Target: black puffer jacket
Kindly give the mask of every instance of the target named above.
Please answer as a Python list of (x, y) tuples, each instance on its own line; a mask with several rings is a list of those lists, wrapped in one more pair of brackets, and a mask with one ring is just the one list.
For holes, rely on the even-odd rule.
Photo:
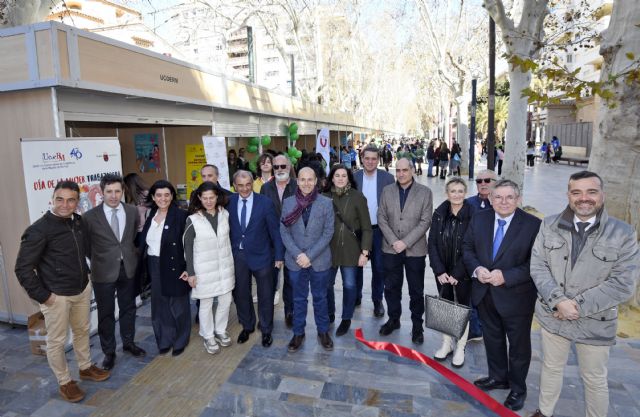
[(58, 295), (71, 296), (80, 294), (86, 287), (88, 283), (88, 267), (86, 262), (84, 240), (81, 217), (75, 214), (70, 218), (61, 218), (48, 211), (44, 216), (27, 228), (22, 237), (15, 268), (16, 275), (20, 283), (28, 293), (29, 297), (42, 304), (47, 300), (52, 292)]

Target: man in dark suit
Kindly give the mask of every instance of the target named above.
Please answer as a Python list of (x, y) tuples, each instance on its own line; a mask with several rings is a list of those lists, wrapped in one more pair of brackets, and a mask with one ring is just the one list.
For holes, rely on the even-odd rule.
[[(290, 176), (291, 168), (289, 159), (283, 155), (277, 155), (274, 159), (273, 166), (275, 179), (264, 184), (261, 189), (260, 194), (264, 195), (271, 199), (276, 209), (278, 219), (280, 219), (282, 210), (282, 206), (284, 199), (294, 195), (297, 188), (296, 180)], [(283, 275), (282, 294), (283, 298), (285, 317), (285, 323), (288, 328), (292, 328), (293, 324), (293, 292), (290, 281), (289, 270), (286, 265), (282, 267)], [(277, 285), (279, 269), (274, 268), (274, 287), (277, 291)]]
[(269, 347), (272, 343), (274, 286), (273, 285), (273, 267), (281, 268), (284, 260), (284, 247), (280, 236), (279, 222), (274, 205), (269, 198), (253, 192), (253, 178), (250, 172), (239, 169), (234, 175), (233, 180), (236, 193), (232, 195), (228, 206), (231, 244), (232, 248), (236, 283), (233, 293), (239, 320), (243, 328), (237, 339), (238, 343), (245, 343), (255, 328), (256, 320), (251, 291), (251, 275), (255, 276), (256, 280), (258, 301), (258, 313), (263, 347)]
[[(394, 182), (393, 176), (387, 172), (381, 169), (377, 169), (379, 161), (379, 149), (374, 145), (369, 145), (362, 150), (362, 161), (363, 169), (358, 171), (354, 175), (358, 190), (364, 194), (367, 200), (367, 204), (373, 231), (373, 243), (370, 255), (372, 272), (371, 285), (372, 299), (374, 306), (374, 316), (379, 318), (384, 316), (385, 310), (383, 306), (384, 284), (384, 271), (382, 259), (382, 243), (383, 237), (377, 223), (377, 212), (379, 203), (383, 188), (388, 185)], [(363, 279), (363, 267), (358, 267), (356, 279), (357, 289), (357, 294), (356, 305), (360, 305), (362, 297)]]
[(219, 177), (219, 172), (217, 166), (210, 164), (205, 164), (201, 169), (201, 177), (203, 182), (209, 181), (219, 186), (228, 197), (232, 195), (231, 191), (224, 188), (220, 185), (218, 181)]
[(504, 179), (496, 182), (490, 194), (492, 208), (477, 212), (472, 219), (466, 233), (463, 245), (463, 257), (467, 270), (472, 276), (472, 304), (477, 306), (483, 326), (484, 337), (488, 366), (488, 376), (475, 381), (475, 385), (484, 390), (499, 389), (512, 389), (504, 403), (506, 407), (516, 411), (523, 407), (527, 392), (526, 380), (531, 358), (531, 325), (536, 297), (536, 288), (530, 276), (530, 260), (532, 247), (540, 227), (540, 220), (518, 208), (521, 198), (518, 185), (512, 181)]
[(87, 212), (84, 217), (84, 225), (86, 236), (87, 253), (90, 259), (91, 275), (98, 312), (98, 331), (104, 356), (102, 367), (106, 370), (113, 369), (116, 356), (115, 321), (115, 298), (117, 293), (119, 311), (120, 331), (124, 351), (138, 357), (143, 356), (147, 353), (134, 343), (136, 310), (135, 299), (136, 295), (135, 284), (135, 276), (138, 260), (138, 255), (134, 243), (138, 225), (138, 218), (137, 210), (134, 206), (122, 203), (124, 181), (120, 176), (107, 175), (102, 178), (100, 185), (104, 199), (103, 203)]

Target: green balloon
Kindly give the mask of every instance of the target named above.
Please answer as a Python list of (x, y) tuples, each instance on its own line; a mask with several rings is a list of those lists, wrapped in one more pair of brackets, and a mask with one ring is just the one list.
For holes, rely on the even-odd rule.
[(295, 133), (290, 133), (290, 139), (293, 141), (297, 141), (299, 138), (299, 136), (297, 132), (293, 132)]
[(257, 171), (257, 163), (253, 161), (249, 162), (249, 169), (254, 173), (258, 172)]
[(293, 157), (291, 157), (290, 160), (292, 165), (296, 165), (297, 161), (297, 158)]
[(263, 137), (262, 135), (261, 141), (263, 146), (267, 146), (270, 145), (271, 141), (271, 137), (268, 135), (264, 135)]
[(298, 129), (298, 125), (294, 122), (295, 123), (291, 123), (289, 127), (289, 132), (293, 134), (293, 133), (297, 133)]
[(302, 152), (301, 151), (296, 149), (296, 153), (295, 157), (298, 158), (300, 158), (302, 156)]
[(250, 153), (256, 153), (258, 150), (258, 146), (255, 144), (251, 144), (247, 147), (247, 151)]
[(295, 156), (297, 153), (297, 149), (292, 147), (288, 149), (288, 155), (291, 157), (295, 157)]
[(251, 137), (249, 140), (249, 145), (253, 145), (258, 146), (260, 142), (260, 138), (256, 137)]

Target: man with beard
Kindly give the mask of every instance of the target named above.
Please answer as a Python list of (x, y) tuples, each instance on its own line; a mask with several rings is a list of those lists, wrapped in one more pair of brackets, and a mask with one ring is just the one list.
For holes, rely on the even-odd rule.
[[(262, 187), (260, 193), (270, 198), (274, 204), (278, 217), (281, 218), (282, 208), (282, 202), (287, 198), (295, 194), (297, 187), (296, 180), (290, 177), (291, 167), (289, 159), (283, 155), (277, 155), (274, 159), (273, 165), (275, 180), (265, 183)], [(283, 276), (282, 294), (284, 303), (285, 317), (285, 323), (288, 328), (293, 327), (293, 294), (289, 274), (289, 270), (286, 265), (282, 268)], [(277, 283), (278, 281), (279, 269), (274, 268), (274, 287), (276, 291), (278, 287)]]
[(629, 224), (609, 216), (604, 206), (605, 195), (602, 180), (595, 172), (581, 171), (571, 175), (568, 185), (568, 206), (562, 213), (546, 218), (538, 234), (532, 251), (531, 274), (538, 291), (539, 297), (535, 307), (535, 315), (542, 328), (541, 335), (543, 357), (540, 383), (539, 408), (533, 416), (538, 417), (551, 416), (561, 393), (564, 367), (574, 341), (580, 372), (585, 388), (586, 417), (606, 416), (609, 406), (607, 379), (607, 364), (611, 345), (615, 344), (618, 311), (617, 306), (630, 298), (634, 293), (639, 275), (640, 255), (634, 228)]

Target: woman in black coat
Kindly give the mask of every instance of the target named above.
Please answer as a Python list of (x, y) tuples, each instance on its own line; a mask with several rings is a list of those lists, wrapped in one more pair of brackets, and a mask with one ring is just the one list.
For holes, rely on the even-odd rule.
[[(443, 299), (454, 300), (453, 294), (454, 286), (459, 303), (469, 306), (472, 286), (471, 280), (462, 261), (462, 244), (465, 233), (475, 208), (465, 200), (467, 189), (467, 183), (459, 177), (452, 177), (447, 181), (445, 186), (447, 198), (434, 212), (430, 229), (428, 241), (428, 250), (430, 265), (436, 278), (436, 282), (439, 293), (442, 289)], [(443, 343), (440, 349), (435, 353), (434, 358), (438, 360), (445, 360), (449, 354), (454, 353), (452, 363), (453, 367), (461, 367), (464, 363), (464, 353), (468, 335), (469, 325), (462, 336), (455, 345), (452, 337), (443, 334)]]
[(189, 295), (190, 287), (186, 281), (187, 274), (182, 240), (188, 213), (176, 206), (176, 191), (172, 184), (164, 180), (158, 180), (151, 187), (146, 199), (151, 209), (139, 238), (143, 264), (146, 268), (151, 281), (151, 312), (152, 324), (159, 352), (163, 355), (173, 348), (172, 355), (177, 356), (183, 352), (189, 341), (191, 326), (191, 316)]

